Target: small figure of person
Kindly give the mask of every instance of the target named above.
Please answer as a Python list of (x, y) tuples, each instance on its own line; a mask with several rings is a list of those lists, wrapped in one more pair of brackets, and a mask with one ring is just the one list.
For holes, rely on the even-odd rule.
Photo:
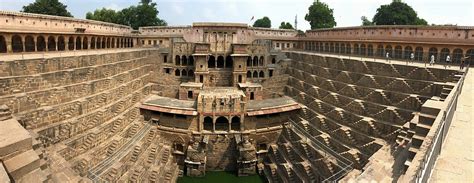
[(415, 56), (413, 52), (411, 52), (410, 57), (411, 62), (413, 63), (414, 62), (414, 58)]
[(430, 66), (433, 65), (434, 67), (435, 61), (435, 56), (433, 55), (431, 55), (429, 64)]
[(467, 57), (462, 57), (461, 60), (460, 66), (460, 70), (463, 70), (465, 65), (466, 59), (469, 59), (471, 57), (469, 56)]
[(450, 66), (451, 59), (449, 55), (447, 55), (446, 58), (447, 67), (451, 67)]
[(386, 57), (387, 61), (390, 61), (390, 53), (388, 52), (386, 52)]

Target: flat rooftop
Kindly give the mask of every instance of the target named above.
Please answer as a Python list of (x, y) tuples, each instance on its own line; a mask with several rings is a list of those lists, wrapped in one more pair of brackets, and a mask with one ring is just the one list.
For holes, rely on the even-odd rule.
[(263, 115), (277, 113), (286, 112), (298, 109), (302, 108), (301, 107), (298, 103), (291, 98), (286, 96), (282, 97), (262, 100), (257, 100), (249, 101), (247, 107), (247, 116)]
[(145, 105), (158, 106), (169, 108), (184, 109), (191, 110), (195, 110), (196, 103), (195, 101), (183, 100), (176, 99), (167, 97), (155, 96), (157, 95), (149, 97), (143, 104)]
[(245, 96), (244, 92), (234, 87), (217, 87), (213, 88), (206, 88), (199, 93), (199, 97), (197, 98), (201, 98), (202, 96), (209, 97), (227, 97), (231, 96), (233, 98), (240, 98), (241, 96)]

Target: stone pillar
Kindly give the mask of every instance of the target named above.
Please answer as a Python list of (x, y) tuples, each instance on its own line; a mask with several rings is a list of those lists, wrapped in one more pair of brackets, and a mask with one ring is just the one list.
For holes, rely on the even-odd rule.
[(12, 42), (12, 35), (8, 34), (6, 35), (5, 36), (5, 40), (7, 48), (7, 53), (13, 53)]
[(227, 116), (228, 122), (228, 131), (231, 131), (231, 118), (232, 120), (231, 116)]
[(216, 119), (215, 115), (213, 115), (213, 132), (215, 132), (215, 129)]
[(55, 42), (55, 50), (58, 51), (59, 51), (58, 46), (59, 48), (58, 44), (59, 45), (58, 39), (58, 35), (56, 35), (54, 36)]
[(76, 45), (76, 37), (74, 36), (72, 36), (73, 40), (73, 50), (77, 50)]
[(64, 35), (65, 49), (65, 51), (68, 51), (69, 49), (69, 37), (68, 37)]
[(26, 35), (21, 35), (22, 45), (22, 50), (23, 48), (22, 52), (25, 52), (26, 50), (26, 43), (25, 39)]
[(34, 43), (35, 44), (34, 47), (34, 49), (35, 47), (34, 52), (37, 52), (38, 48), (37, 49), (38, 42), (37, 37), (38, 39), (38, 35), (33, 35)]
[(88, 40), (87, 47), (87, 49), (91, 49), (91, 43), (92, 45), (91, 38), (92, 37), (87, 37), (87, 36), (84, 38)]

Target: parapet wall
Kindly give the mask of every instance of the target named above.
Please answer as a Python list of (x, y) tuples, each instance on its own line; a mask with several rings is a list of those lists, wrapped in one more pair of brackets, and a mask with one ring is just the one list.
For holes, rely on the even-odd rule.
[[(85, 20), (73, 18), (56, 16), (44, 15), (27, 13), (4, 11), (0, 11), (0, 25), (1, 27), (0, 32), (19, 32), (42, 33), (71, 34), (80, 32), (81, 33), (105, 35), (131, 35), (132, 27), (122, 25), (90, 20)], [(83, 28), (83, 31), (79, 30)]]
[(306, 32), (306, 40), (342, 40), (346, 41), (350, 40), (355, 41), (381, 40), (386, 41), (424, 42), (430, 42), (459, 43), (467, 43), (474, 44), (474, 27), (448, 26), (361, 26), (359, 27), (349, 27), (326, 29), (311, 30)]

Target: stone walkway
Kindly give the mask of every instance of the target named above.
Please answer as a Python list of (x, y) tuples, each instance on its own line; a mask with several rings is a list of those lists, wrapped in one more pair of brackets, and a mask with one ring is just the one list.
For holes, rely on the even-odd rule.
[(63, 57), (80, 56), (84, 55), (103, 54), (112, 53), (127, 52), (131, 51), (148, 50), (157, 50), (157, 48), (123, 48), (119, 49), (115, 48), (116, 49), (108, 49), (88, 50), (84, 50), (66, 51), (62, 51), (40, 52), (25, 52), (21, 53), (5, 54), (0, 54), (0, 65), (2, 61), (13, 61), (18, 60), (33, 59), (48, 58)]
[(474, 102), (474, 70), (469, 72), (465, 80), (462, 92), (458, 100), (457, 109), (454, 115), (452, 123), (449, 129), (447, 137), (444, 143), (440, 154), (435, 165), (429, 182), (474, 182), (473, 172), (474, 170), (474, 154), (473, 150), (474, 142), (473, 126), (474, 118), (474, 110), (473, 106)]
[[(369, 61), (383, 63), (387, 63), (399, 65), (407, 65), (420, 67), (435, 68), (441, 69), (445, 69), (445, 65), (442, 65), (445, 63), (436, 63), (435, 65), (431, 66), (427, 63), (420, 62), (418, 61), (410, 63), (403, 60), (390, 60), (390, 62), (385, 59), (375, 58), (371, 58), (366, 56), (362, 57), (357, 55), (342, 55), (327, 53), (312, 52), (304, 51), (282, 51), (285, 52), (302, 53), (306, 54), (324, 56), (329, 56), (338, 58), (349, 59), (365, 61)], [(460, 70), (459, 65), (451, 65), (450, 67), (446, 67), (446, 69), (451, 70)]]

